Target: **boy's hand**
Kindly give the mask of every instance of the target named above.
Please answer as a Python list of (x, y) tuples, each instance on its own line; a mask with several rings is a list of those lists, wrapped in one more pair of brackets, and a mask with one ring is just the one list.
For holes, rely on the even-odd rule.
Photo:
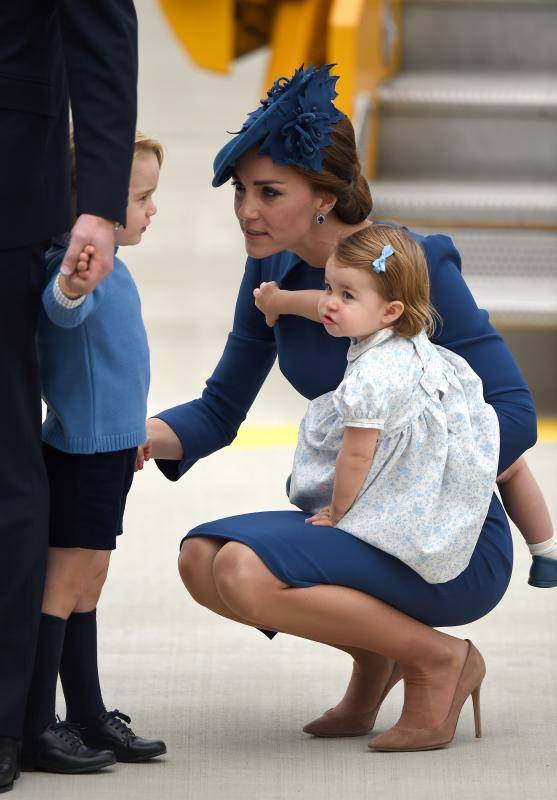
[[(101, 217), (89, 214), (80, 214), (72, 230), (70, 243), (63, 260), (60, 270), (62, 275), (66, 276), (68, 280), (67, 286), (75, 294), (86, 294), (92, 292), (103, 279), (113, 270), (114, 262), (114, 252), (116, 231), (114, 223)], [(79, 257), (88, 244), (93, 245), (94, 249), (87, 269), (79, 277), (78, 266)]]
[(277, 308), (277, 301), (281, 290), (276, 282), (262, 282), (259, 288), (254, 289), (253, 293), (256, 307), (265, 315), (266, 323), (269, 327), (273, 327), (279, 318), (280, 313)]
[(152, 455), (152, 444), (150, 439), (147, 439), (146, 442), (138, 446), (138, 447), (135, 465), (135, 472), (143, 469), (144, 463), (150, 459)]
[(93, 245), (86, 245), (80, 253), (78, 259), (76, 271), (70, 276), (60, 273), (59, 286), (63, 294), (70, 299), (77, 299), (86, 293), (86, 275), (89, 270), (90, 260), (94, 257), (95, 249)]
[(338, 516), (333, 513), (331, 506), (327, 506), (319, 512), (311, 517), (307, 518), (304, 522), (318, 526), (329, 527), (335, 527), (340, 519)]

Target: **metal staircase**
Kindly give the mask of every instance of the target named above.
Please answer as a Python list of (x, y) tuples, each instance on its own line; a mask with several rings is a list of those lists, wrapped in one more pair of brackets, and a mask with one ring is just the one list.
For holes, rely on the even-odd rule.
[(548, 327), (557, 326), (557, 0), (403, 0), (402, 71), (380, 86), (377, 100), (380, 111), (377, 176), (372, 182), (375, 218), (395, 220), (419, 229), (443, 232), (452, 236), (462, 255), (464, 273), (480, 305), (488, 308), (496, 324), (505, 326)]

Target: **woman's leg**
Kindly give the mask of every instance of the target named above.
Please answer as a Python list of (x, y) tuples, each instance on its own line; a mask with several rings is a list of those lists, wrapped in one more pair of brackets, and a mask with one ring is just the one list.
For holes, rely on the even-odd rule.
[(193, 537), (183, 542), (178, 559), (178, 567), (181, 579), (192, 598), (199, 604), (226, 618), (251, 627), (256, 627), (255, 623), (249, 621), (234, 613), (222, 600), (216, 589), (213, 573), (214, 559), (226, 542), (207, 537)]
[[(183, 543), (178, 560), (179, 572), (185, 587), (196, 602), (224, 617), (252, 627), (257, 627), (257, 622), (251, 622), (237, 614), (229, 608), (217, 590), (214, 574), (214, 562), (225, 542), (216, 538), (204, 537), (192, 537)], [(380, 654), (359, 648), (322, 641), (327, 644), (349, 654), (353, 660), (352, 675), (344, 696), (334, 709), (339, 715), (370, 711), (375, 708), (393, 669), (393, 660)]]
[(81, 593), (68, 620), (60, 665), (60, 675), (66, 703), (66, 719), (86, 725), (100, 716), (106, 709), (103, 701), (99, 680), (97, 650), (97, 630), (96, 607), (107, 576), (111, 554), (111, 550), (90, 550), (91, 556), (86, 573)]
[(363, 592), (340, 586), (321, 585), (308, 588), (291, 588), (277, 579), (250, 548), (237, 542), (227, 542), (214, 557), (213, 572), (217, 592), (226, 606), (242, 619), (249, 618), (257, 624), (314, 640), (381, 654), (402, 664), (405, 678), (405, 701), (400, 723), (409, 728), (425, 728), (440, 724), (447, 715), (468, 650), (465, 642), (432, 629)]

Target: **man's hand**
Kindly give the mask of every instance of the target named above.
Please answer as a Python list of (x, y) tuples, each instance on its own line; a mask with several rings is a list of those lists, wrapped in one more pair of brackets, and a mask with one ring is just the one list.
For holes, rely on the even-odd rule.
[(341, 518), (333, 513), (332, 506), (327, 506), (319, 512), (311, 517), (307, 518), (304, 522), (318, 526), (329, 527), (335, 527)]
[[(112, 271), (114, 264), (115, 230), (114, 223), (97, 216), (82, 214), (77, 220), (72, 230), (70, 243), (60, 269), (61, 274), (65, 276), (64, 283), (64, 288), (70, 294), (79, 296), (85, 294), (91, 293), (106, 276)], [(80, 258), (86, 251), (88, 245), (93, 247), (85, 269), (79, 269)]]
[(143, 469), (144, 463), (150, 459), (152, 455), (152, 444), (149, 438), (143, 444), (138, 446), (134, 472), (136, 472)]
[(262, 282), (259, 288), (254, 289), (253, 293), (256, 307), (265, 315), (266, 323), (269, 327), (273, 327), (279, 318), (280, 313), (277, 308), (277, 301), (281, 291), (277, 283), (273, 282)]

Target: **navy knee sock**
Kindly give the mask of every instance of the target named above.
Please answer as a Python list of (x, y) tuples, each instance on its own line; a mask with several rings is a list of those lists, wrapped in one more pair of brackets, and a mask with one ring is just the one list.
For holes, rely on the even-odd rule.
[(28, 695), (24, 728), (24, 738), (32, 738), (37, 735), (49, 724), (56, 721), (55, 710), (56, 690), (60, 660), (63, 647), (66, 627), (66, 619), (42, 613), (40, 621), (38, 639), (32, 678)]
[(73, 612), (68, 619), (60, 667), (60, 675), (66, 703), (66, 718), (70, 721), (86, 725), (91, 723), (105, 710), (99, 680), (97, 656), (97, 634), (96, 609), (89, 612)]

